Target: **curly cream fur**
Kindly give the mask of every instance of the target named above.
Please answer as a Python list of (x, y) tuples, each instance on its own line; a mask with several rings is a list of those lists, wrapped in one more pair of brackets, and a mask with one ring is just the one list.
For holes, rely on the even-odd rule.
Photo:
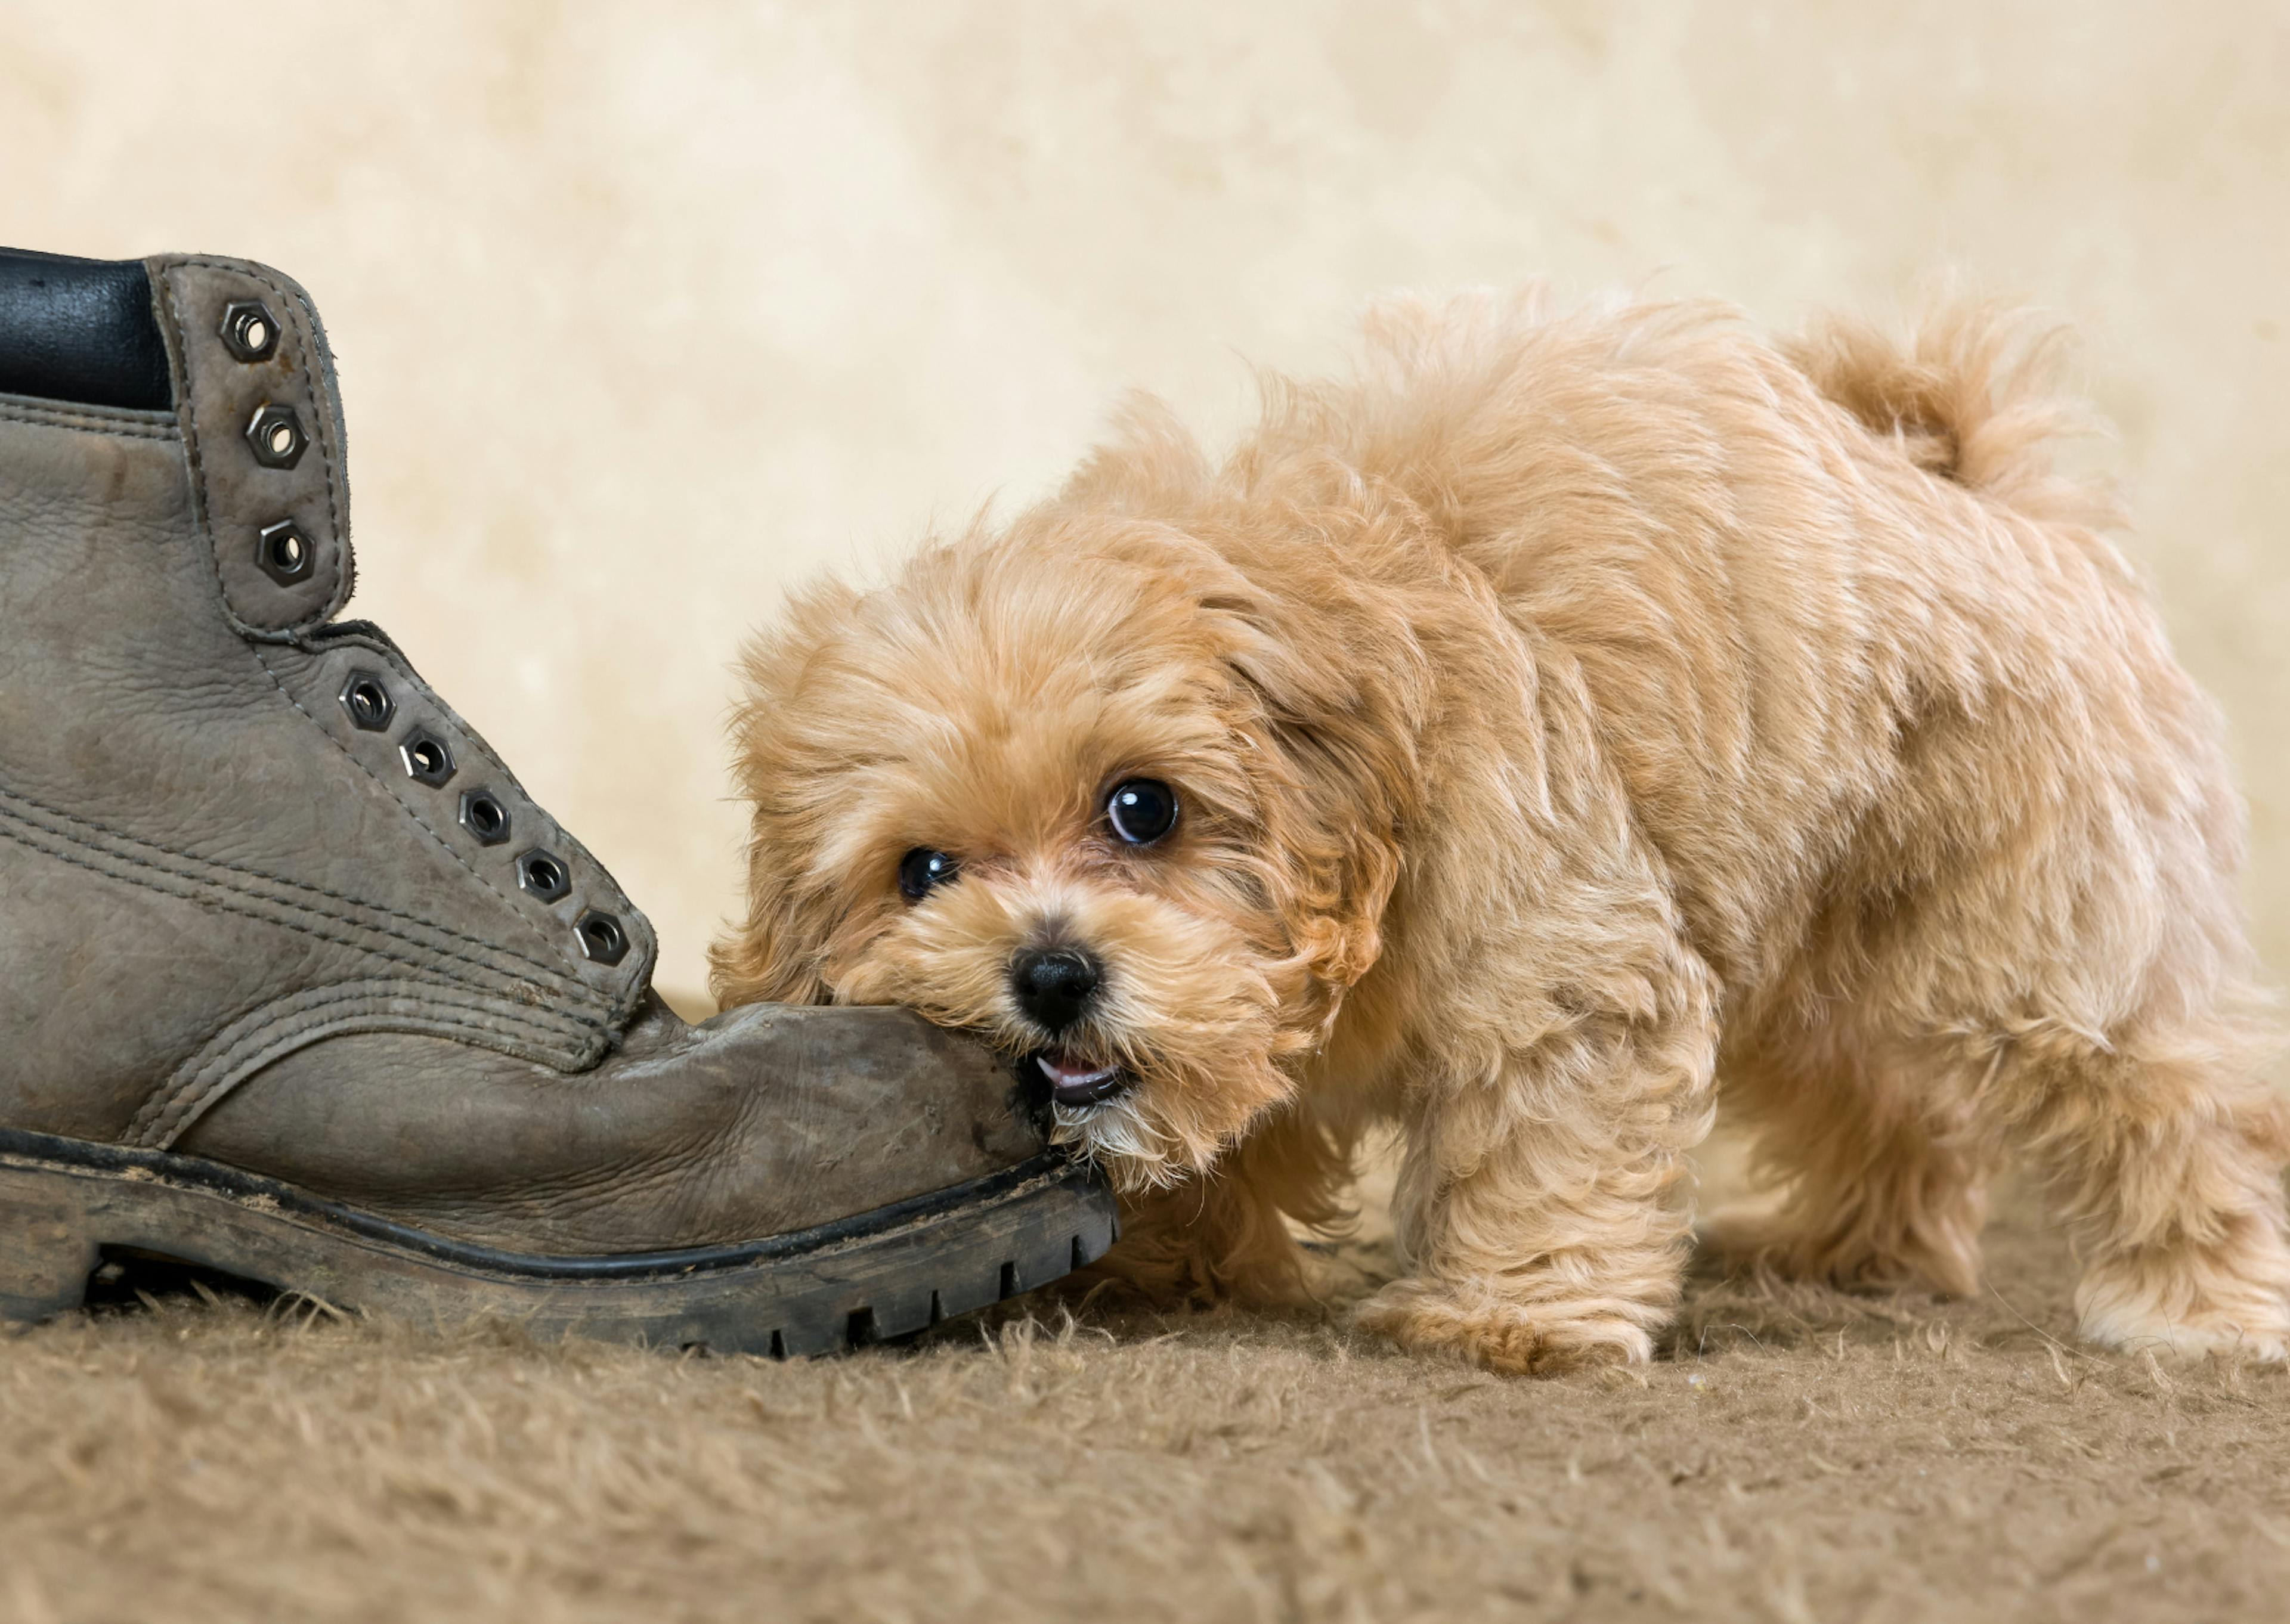
[[(2290, 1124), (2258, 1072), (2268, 1037), (2235, 898), (2242, 825), (2212, 708), (2174, 663), (2150, 605), (2108, 540), (2105, 495), (2055, 472), (2047, 340), (1992, 309), (1955, 308), (1901, 345), (1846, 324), (1779, 348), (1715, 305), (1633, 303), (1560, 313), (1533, 293), (1382, 307), (1355, 378), (1269, 385), (1262, 420), (1220, 465), (1149, 400), (1054, 497), (1010, 524), (928, 547), (881, 591), (818, 587), (749, 652), (736, 744), (754, 815), (748, 917), (716, 949), (719, 997), (903, 1002), (1022, 1052), (1042, 1043), (1007, 988), (1011, 954), (1045, 940), (1084, 945), (1107, 966), (1105, 992), (1076, 1040), (1135, 1077), (1121, 1099), (1057, 1113), (1057, 1131), (1109, 1164), (1133, 1206), (1113, 1271), (1158, 1297), (1284, 1294), (1302, 1277), (1287, 1222), (1334, 1222), (1351, 1144), (1378, 1119), (1406, 1135), (1397, 1213), (1408, 1272), (1361, 1311), (1391, 1337), (1516, 1372), (1646, 1356), (1677, 1300), (1689, 1238), (1685, 1156), (1709, 1128), (1720, 1076), (1784, 1196), (1766, 1218), (1719, 1220), (1713, 1238), (1749, 1262), (1847, 1283), (1974, 1285), (1984, 1180), (2009, 1148), (2047, 1180), (2084, 1258), (2083, 1328), (2100, 1341), (2283, 1357), (2290, 1327), (2281, 1188)], [(1168, 841), (1140, 852), (1110, 838), (1100, 812), (1107, 787), (1136, 773), (1177, 786), (1184, 817)], [(921, 844), (957, 855), (962, 877), (910, 905), (893, 882), (900, 854)]]

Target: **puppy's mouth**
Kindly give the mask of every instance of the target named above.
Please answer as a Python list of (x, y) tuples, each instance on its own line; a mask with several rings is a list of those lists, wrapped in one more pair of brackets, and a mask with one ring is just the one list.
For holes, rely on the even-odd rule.
[(1110, 1099), (1130, 1088), (1133, 1079), (1128, 1072), (1117, 1065), (1102, 1064), (1060, 1045), (1036, 1052), (1031, 1060), (1049, 1083), (1052, 1099), (1060, 1105), (1075, 1106), (1095, 1104)]

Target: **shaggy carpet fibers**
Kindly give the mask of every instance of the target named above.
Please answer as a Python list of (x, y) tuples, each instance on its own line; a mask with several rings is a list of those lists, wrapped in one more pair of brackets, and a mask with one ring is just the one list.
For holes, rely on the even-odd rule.
[[(2281, 1620), (2290, 1591), (2290, 1373), (2089, 1354), (2069, 1342), (2070, 1260), (2024, 1205), (2010, 1204), (1993, 1230), (1993, 1290), (1955, 1304), (1699, 1279), (1672, 1347), (1645, 1372), (1530, 1383), (1397, 1356), (1344, 1330), (1340, 1316), (1122, 1317), (1033, 1302), (908, 1346), (808, 1364), (662, 1355), (589, 1343), (538, 1347), (509, 1329), (444, 1336), (190, 1289), (88, 1311), (0, 1344), (0, 1613), (17, 1620), (278, 1619), (1252, 1620)], [(1373, 1238), (1331, 1261), (1354, 1292), (1389, 1263)]]

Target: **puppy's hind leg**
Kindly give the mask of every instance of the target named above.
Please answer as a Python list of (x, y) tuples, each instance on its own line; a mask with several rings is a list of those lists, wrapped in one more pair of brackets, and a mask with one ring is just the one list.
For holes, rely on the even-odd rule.
[(2230, 1020), (2134, 1028), (2100, 1046), (2078, 1035), (2038, 1028), (2006, 1035), (1998, 1100), (2008, 1132), (2031, 1155), (2068, 1223), (2085, 1271), (2075, 1299), (2083, 1335), (2104, 1345), (2191, 1356), (2214, 1352), (2275, 1362), (2290, 1355), (2290, 1241), (2286, 1236), (2280, 1173), (2290, 1156), (2290, 1110), (2249, 1065), (2255, 1044), (2238, 1036)]
[(1716, 1023), (1706, 970), (1681, 947), (1650, 988), (1653, 1008), (1571, 1014), (1538, 1044), (1497, 1052), (1482, 1073), (1433, 1077), (1419, 1090), (1394, 1214), (1408, 1273), (1361, 1307), (1358, 1323), (1414, 1349), (1453, 1349), (1483, 1366), (1509, 1373), (1550, 1373), (1590, 1364), (1645, 1361), (1680, 1297), (1689, 1222), (1675, 1191), (1687, 1175), (1685, 1154), (1708, 1132)]

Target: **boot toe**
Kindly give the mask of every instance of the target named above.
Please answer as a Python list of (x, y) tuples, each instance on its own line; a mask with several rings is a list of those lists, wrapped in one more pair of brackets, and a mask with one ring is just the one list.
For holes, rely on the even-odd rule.
[(901, 1009), (747, 1006), (688, 1028), (655, 1003), (633, 1026), (621, 1051), (592, 1071), (573, 1076), (447, 1039), (396, 1031), (348, 1035), (309, 1045), (256, 1073), (196, 1124), (175, 1148), (487, 1245), (539, 1252), (630, 1252), (749, 1242), (843, 1219), (1022, 1167), (1046, 1151), (1012, 1070), (981, 1045)]

